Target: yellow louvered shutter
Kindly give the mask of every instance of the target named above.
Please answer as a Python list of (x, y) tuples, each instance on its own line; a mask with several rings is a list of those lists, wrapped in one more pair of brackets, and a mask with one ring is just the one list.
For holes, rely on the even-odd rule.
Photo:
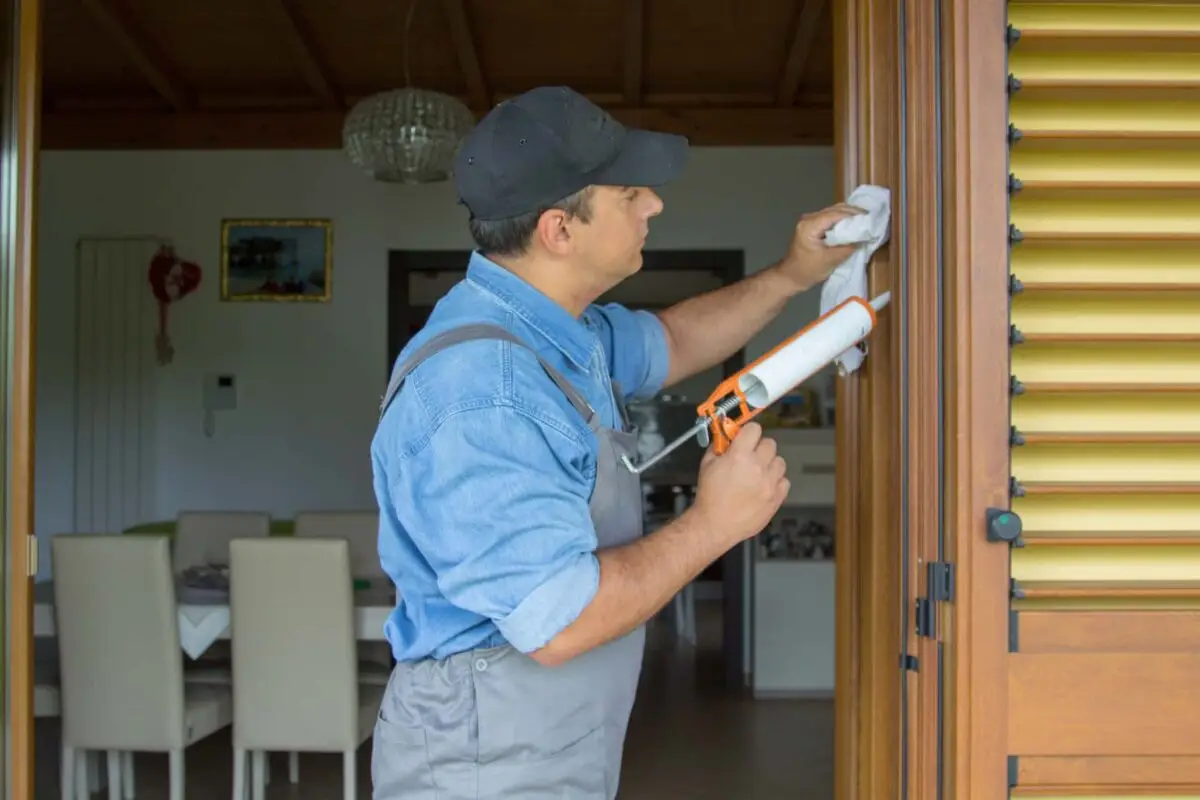
[(1016, 796), (1033, 792), (1043, 797), (1166, 795), (1200, 798), (1200, 2), (1031, 2), (1009, 2), (1010, 131), (1013, 292), (1012, 507), (1024, 524), (1024, 546), (1012, 549), (1013, 615), (1010, 650), (1008, 743)]

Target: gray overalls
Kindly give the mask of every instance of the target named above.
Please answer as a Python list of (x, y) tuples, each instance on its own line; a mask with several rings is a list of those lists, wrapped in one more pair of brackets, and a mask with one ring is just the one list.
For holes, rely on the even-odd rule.
[[(555, 668), (545, 667), (510, 646), (467, 651), (442, 659), (397, 664), (389, 680), (374, 732), (372, 762), (373, 800), (611, 800), (617, 793), (626, 730), (642, 665), (646, 629), (642, 628)], [(587, 422), (599, 441), (596, 483), (588, 506), (600, 549), (622, 545), (641, 537), (643, 529), (640, 479), (621, 464), (620, 455), (636, 456), (636, 432), (629, 422), (618, 387), (613, 388), (624, 431), (601, 426), (596, 413), (565, 377), (539, 357), (542, 367)], [(468, 340), (499, 339), (528, 347), (502, 327), (481, 324), (459, 327), (432, 338), (395, 369), (384, 398), (381, 413), (391, 404), (408, 374), (427, 358), (445, 348)]]

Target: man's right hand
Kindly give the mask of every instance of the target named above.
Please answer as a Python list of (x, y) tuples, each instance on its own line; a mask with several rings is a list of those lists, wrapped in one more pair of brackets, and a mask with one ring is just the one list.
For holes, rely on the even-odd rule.
[(701, 463), (695, 503), (679, 518), (630, 544), (598, 551), (599, 583), (595, 597), (577, 618), (544, 647), (529, 654), (545, 666), (555, 666), (629, 632), (661, 610), (679, 591), (735, 545), (763, 531), (785, 499), (789, 489), (783, 458), (778, 457), (776, 442), (763, 436), (762, 428), (754, 422), (744, 426), (723, 456), (707, 453)]
[(740, 431), (723, 455), (716, 456), (710, 448), (701, 461), (695, 502), (689, 512), (703, 521), (704, 526), (728, 541), (730, 547), (756, 535), (767, 526), (786, 498), (790, 487), (784, 460), (778, 455), (776, 441), (764, 435), (759, 423), (749, 422)]

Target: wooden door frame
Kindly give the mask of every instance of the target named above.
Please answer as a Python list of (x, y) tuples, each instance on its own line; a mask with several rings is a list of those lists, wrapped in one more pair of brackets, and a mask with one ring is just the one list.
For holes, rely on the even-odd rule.
[(944, 364), (946, 379), (945, 462), (948, 479), (944, 513), (951, 555), (962, 577), (947, 622), (952, 630), (947, 651), (944, 775), (948, 796), (962, 800), (1006, 800), (1009, 796), (1007, 749), (1009, 605), (1009, 546), (986, 540), (986, 514), (989, 507), (1009, 508), (1010, 410), (1008, 182), (1006, 0), (943, 0), (944, 36), (942, 51), (946, 112), (944, 192), (946, 199), (945, 250), (947, 254), (946, 326)]
[(837, 535), (836, 549), (837, 677), (835, 693), (835, 799), (840, 800), (871, 800), (897, 797), (901, 773), (901, 653), (907, 644), (902, 632), (904, 610), (899, 602), (903, 590), (902, 547), (904, 497), (901, 482), (894, 480), (903, 460), (901, 343), (909, 305), (898, 280), (901, 267), (910, 260), (901, 173), (900, 108), (901, 69), (897, 34), (902, 0), (845, 0), (834, 5), (835, 49), (835, 142), (839, 190), (843, 197), (864, 182), (889, 187), (893, 194), (892, 240), (874, 257), (869, 271), (870, 294), (892, 291), (892, 299), (872, 337), (868, 356), (861, 371), (837, 382)]
[[(870, 800), (893, 797), (899, 773), (900, 623), (896, 607), (900, 587), (898, 525), (899, 492), (890, 477), (898, 466), (900, 447), (897, 390), (897, 331), (903, 305), (893, 291), (893, 302), (882, 314), (870, 341), (870, 351), (860, 371), (836, 382), (836, 559), (835, 800)], [(845, 198), (857, 184), (870, 183), (895, 188), (898, 163), (895, 47), (898, 0), (845, 0), (834, 4), (835, 76), (835, 151), (838, 192)], [(869, 272), (871, 294), (894, 288), (895, 260), (900, 244), (894, 239), (874, 255)]]
[(0, 261), (5, 268), (2, 276), (5, 330), (0, 333), (5, 339), (6, 384), (8, 419), (6, 464), (5, 553), (5, 654), (7, 662), (5, 720), (7, 730), (4, 797), (10, 800), (34, 800), (32, 583), (37, 554), (34, 534), (34, 398), (36, 211), (39, 145), (41, 77), (41, 0), (12, 0), (12, 60), (5, 68), (13, 70), (11, 87), (5, 98), (11, 118), (3, 140), (12, 165), (12, 182), (0, 188), (9, 194), (9, 217), (2, 222), (11, 232), (10, 249)]
[[(874, 257), (870, 270), (871, 292), (892, 291), (892, 305), (882, 315), (862, 371), (837, 383), (837, 655), (835, 797), (839, 800), (896, 798), (904, 781), (910, 798), (935, 798), (940, 779), (944, 798), (995, 800), (1007, 796), (1005, 747), (1008, 549), (985, 541), (985, 510), (1008, 505), (1008, 271), (1004, 0), (845, 0), (835, 4), (835, 147), (841, 196), (863, 182), (889, 186), (893, 192), (893, 240)], [(937, 605), (937, 638), (915, 637), (913, 599), (926, 593), (924, 563), (940, 556), (958, 570), (954, 600)], [(901, 672), (902, 653), (918, 658), (916, 672)], [(902, 730), (904, 700), (909, 702), (908, 726)], [(943, 684), (938, 687), (936, 665), (941, 660)], [(894, 480), (903, 464), (908, 480)]]

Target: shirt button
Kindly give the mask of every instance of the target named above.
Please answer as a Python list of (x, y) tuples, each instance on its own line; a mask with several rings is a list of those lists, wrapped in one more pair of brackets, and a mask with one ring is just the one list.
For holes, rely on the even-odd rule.
[(486, 671), (488, 667), (488, 662), (484, 659), (481, 658), (476, 660), (475, 665), (476, 669), (481, 672)]

